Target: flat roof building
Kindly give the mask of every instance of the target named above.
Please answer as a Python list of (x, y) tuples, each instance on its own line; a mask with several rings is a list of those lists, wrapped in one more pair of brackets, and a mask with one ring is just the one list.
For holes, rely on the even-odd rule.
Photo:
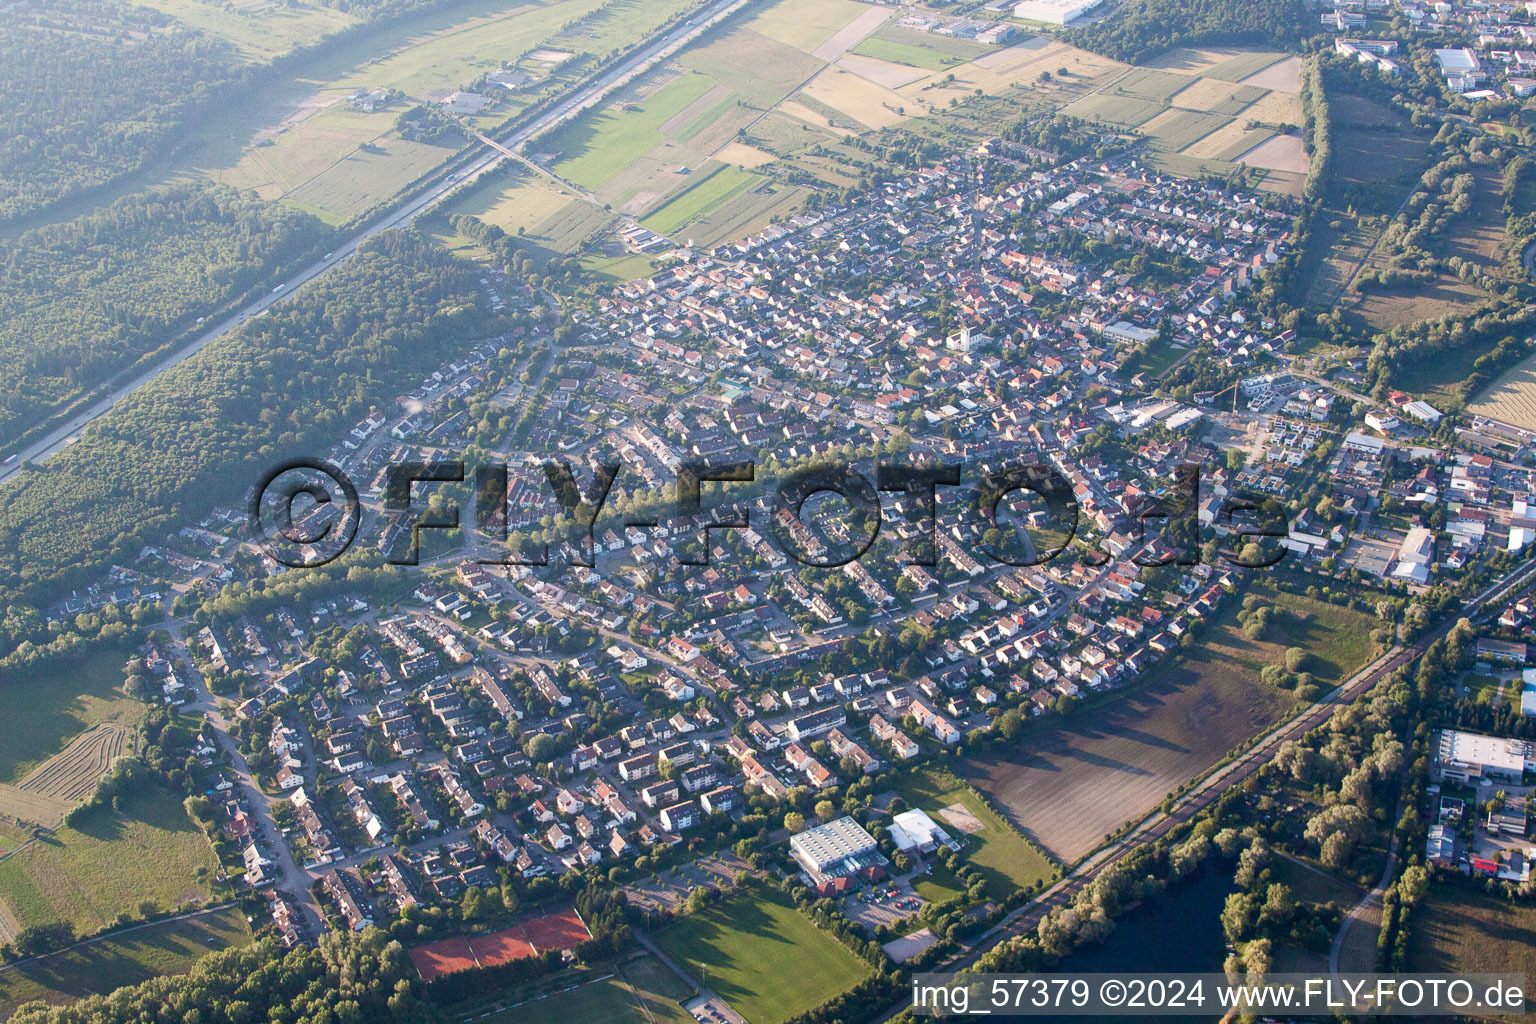
[(845, 816), (791, 837), (791, 852), (795, 860), (815, 879), (851, 873), (867, 863), (878, 863), (881, 859), (875, 839), (851, 817)]
[(938, 846), (951, 844), (951, 837), (921, 809), (912, 809), (894, 816), (890, 829), (891, 839), (903, 853), (915, 849), (924, 854), (933, 852)]
[(1536, 761), (1536, 754), (1530, 741), (1490, 736), (1457, 730), (1440, 731), (1435, 741), (1433, 771), (1435, 778), (1474, 783), (1485, 778), (1518, 782)]
[(1016, 18), (1056, 25), (1064, 25), (1099, 5), (1100, 0), (1024, 0), (1015, 6), (1013, 14)]

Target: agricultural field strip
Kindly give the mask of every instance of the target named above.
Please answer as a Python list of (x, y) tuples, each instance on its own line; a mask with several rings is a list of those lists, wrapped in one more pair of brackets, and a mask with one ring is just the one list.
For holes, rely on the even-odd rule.
[(78, 802), (84, 800), (117, 759), (125, 754), (132, 731), (114, 723), (103, 723), (75, 738), (63, 751), (49, 759), (22, 780), (16, 788), (42, 795)]

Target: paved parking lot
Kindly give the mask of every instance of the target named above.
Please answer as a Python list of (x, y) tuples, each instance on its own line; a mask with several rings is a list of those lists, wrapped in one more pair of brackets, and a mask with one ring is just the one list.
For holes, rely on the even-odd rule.
[(724, 888), (733, 885), (738, 877), (748, 869), (748, 865), (730, 852), (707, 855), (694, 862), (660, 872), (655, 879), (645, 878), (628, 883), (625, 888), (631, 902), (645, 910), (679, 912), (693, 888), (713, 886)]
[(702, 995), (682, 1004), (685, 1010), (702, 1024), (749, 1024), (746, 1020), (727, 1005), (723, 999), (713, 995)]
[[(844, 913), (854, 922), (861, 925), (871, 933), (880, 925), (890, 925), (919, 911), (925, 902), (905, 883), (886, 881), (875, 887), (867, 887), (845, 898), (842, 903)], [(893, 891), (895, 896), (885, 895)]]

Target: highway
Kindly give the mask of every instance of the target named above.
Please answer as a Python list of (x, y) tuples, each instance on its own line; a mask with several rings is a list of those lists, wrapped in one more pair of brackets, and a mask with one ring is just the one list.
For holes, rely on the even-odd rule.
[(144, 372), (91, 402), (87, 407), (22, 450), (0, 469), (0, 483), (17, 473), (24, 462), (42, 462), (70, 444), (86, 426), (112, 409), (117, 403), (173, 367), (190, 358), (249, 319), (262, 314), (273, 304), (287, 300), (306, 284), (318, 278), (352, 255), (363, 242), (379, 233), (405, 225), (455, 191), (470, 184), (538, 134), (599, 104), (610, 91), (634, 79), (746, 4), (750, 0), (719, 0), (608, 70), (595, 75), (585, 86), (491, 147), (460, 172), (453, 173), (335, 247), (331, 254), (284, 280), (276, 283), (259, 299), (235, 311)]

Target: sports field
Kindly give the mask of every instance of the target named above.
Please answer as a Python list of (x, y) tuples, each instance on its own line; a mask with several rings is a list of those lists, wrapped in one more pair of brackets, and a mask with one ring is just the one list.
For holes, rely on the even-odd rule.
[[(910, 807), (921, 809), (962, 843), (962, 858), (986, 876), (988, 896), (997, 900), (1005, 899), (1021, 888), (1027, 888), (1054, 875), (1057, 868), (1041, 850), (1025, 840), (997, 814), (948, 771), (924, 768), (907, 774), (900, 779), (897, 790)], [(933, 879), (943, 884), (942, 867), (935, 866)], [(961, 816), (952, 810), (961, 808), (967, 813)], [(919, 888), (920, 894), (932, 899)]]
[(835, 938), (821, 931), (778, 891), (748, 889), (683, 920), (654, 936), (657, 942), (672, 959), (717, 993), (752, 1024), (776, 1024), (816, 1006), (853, 986), (870, 973), (869, 968)]
[(409, 954), (422, 979), (427, 982), (468, 968), (497, 966), (547, 950), (569, 950), (592, 937), (576, 910), (566, 908), (538, 915), (524, 917), (511, 927), (498, 931), (469, 937), (458, 935), (410, 949)]
[(22, 1003), (37, 1000), (61, 1004), (90, 995), (105, 995), (122, 986), (136, 984), (150, 978), (183, 973), (205, 954), (228, 948), (247, 945), (253, 940), (244, 916), (238, 907), (228, 907), (186, 919), (154, 923), (62, 952), (0, 969), (0, 1018), (7, 1016)]
[(961, 774), (1002, 806), (1021, 831), (1063, 862), (1072, 864), (1103, 843), (1106, 834), (1149, 813), (1178, 786), (1204, 774), (1238, 744), (1264, 731), (1297, 706), (1293, 694), (1264, 684), (1258, 677), (1264, 665), (1280, 663), (1287, 646), (1301, 646), (1312, 654), (1319, 683), (1334, 683), (1353, 673), (1369, 658), (1374, 617), (1288, 594), (1274, 600), (1290, 614), (1258, 640), (1247, 640), (1235, 622), (1236, 603), (1230, 603), (1203, 638), (1176, 664), (1164, 664), (1136, 691), (1059, 723), (1025, 731), (1012, 747), (971, 758)]
[(642, 955), (610, 968), (594, 971), (603, 977), (574, 988), (531, 999), (481, 1018), (489, 1024), (695, 1024), (694, 1018), (682, 1009), (681, 1002), (693, 994), (692, 989), (651, 955)]

